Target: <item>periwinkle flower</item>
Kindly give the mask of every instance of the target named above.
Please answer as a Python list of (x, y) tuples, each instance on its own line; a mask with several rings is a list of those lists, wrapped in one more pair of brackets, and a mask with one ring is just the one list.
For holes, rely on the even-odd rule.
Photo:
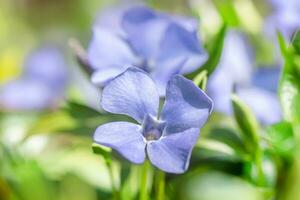
[(276, 30), (280, 30), (286, 37), (291, 37), (294, 31), (295, 31), (300, 28), (300, 1), (298, 0), (268, 0), (271, 4), (273, 9), (271, 14), (267, 19), (266, 23), (267, 31), (271, 32), (276, 33)]
[(136, 6), (128, 9), (117, 15), (122, 19), (115, 19), (116, 23), (119, 24), (119, 28), (109, 28), (97, 22), (93, 29), (93, 36), (88, 48), (88, 59), (91, 66), (95, 71), (92, 76), (92, 82), (99, 86), (103, 86), (111, 79), (125, 71), (128, 67), (133, 66), (138, 67), (149, 73), (156, 83), (158, 87), (160, 95), (164, 95), (166, 85), (170, 77), (175, 74), (182, 74), (189, 73), (200, 67), (207, 60), (207, 54), (202, 47), (197, 34), (197, 25), (196, 21), (188, 18), (180, 17), (175, 17), (151, 10), (152, 9), (142, 6)]
[(38, 110), (52, 107), (56, 105), (58, 100), (62, 98), (67, 81), (66, 63), (60, 51), (56, 47), (45, 46), (34, 51), (26, 60), (24, 67), (24, 71), (20, 78), (12, 81), (5, 85), (3, 87), (0, 92), (0, 103), (1, 109), (16, 111)]
[(254, 69), (252, 60), (247, 49), (249, 49), (242, 36), (237, 32), (230, 31), (226, 37), (222, 56), (219, 64), (215, 72), (213, 73), (208, 82), (208, 92), (214, 101), (215, 106), (215, 110), (228, 115), (232, 114), (232, 109), (230, 97), (234, 90), (237, 94), (252, 110), (258, 119), (263, 124), (271, 124), (277, 122), (281, 119), (281, 109), (276, 94), (276, 89), (279, 78), (280, 69), (276, 69), (268, 68)]
[(159, 94), (155, 83), (148, 74), (140, 69), (131, 67), (108, 83), (104, 88), (102, 95), (102, 105), (103, 109), (109, 112), (119, 114), (124, 114), (129, 116), (136, 120), (138, 124), (127, 122), (114, 122), (105, 124), (98, 127), (94, 135), (94, 141), (99, 144), (110, 147), (114, 149), (131, 162), (138, 164), (143, 163), (147, 156), (152, 164), (162, 170), (171, 173), (182, 173), (187, 170), (192, 150), (197, 141), (201, 128), (206, 121), (211, 112), (213, 103), (209, 97), (191, 81), (180, 75), (175, 75), (169, 80), (166, 91), (166, 98), (161, 113), (159, 110)]

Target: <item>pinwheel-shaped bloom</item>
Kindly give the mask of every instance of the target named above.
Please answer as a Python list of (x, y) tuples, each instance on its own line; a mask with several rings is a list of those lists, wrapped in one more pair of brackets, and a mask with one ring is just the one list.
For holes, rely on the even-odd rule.
[(88, 59), (91, 66), (95, 71), (92, 77), (92, 82), (102, 87), (108, 81), (125, 71), (128, 67), (133, 66), (138, 67), (149, 73), (156, 83), (159, 90), (160, 95), (164, 95), (166, 85), (171, 76), (178, 73), (183, 74), (191, 72), (200, 67), (207, 60), (207, 54), (202, 47), (197, 34), (197, 23), (193, 20), (181, 17), (172, 17), (159, 12), (156, 12), (144, 6), (137, 6), (128, 9), (121, 14), (117, 14), (122, 19), (115, 20), (119, 26), (118, 30), (96, 23), (93, 29), (93, 36), (88, 49)]
[(271, 124), (277, 122), (281, 119), (281, 109), (276, 94), (276, 89), (279, 78), (280, 70), (276, 68), (272, 69), (265, 68), (254, 70), (253, 64), (247, 50), (249, 48), (243, 39), (242, 35), (237, 32), (232, 31), (228, 33), (225, 42), (222, 57), (216, 71), (213, 73), (208, 82), (208, 92), (214, 101), (215, 106), (215, 110), (227, 114), (231, 114), (232, 110), (230, 97), (233, 92), (235, 87), (237, 95), (251, 108), (260, 122), (264, 124)]
[(22, 75), (19, 79), (14, 80), (10, 82), (3, 87), (0, 92), (0, 103), (1, 109), (10, 110), (36, 110), (43, 109), (55, 106), (58, 100), (62, 98), (63, 94), (66, 84), (67, 80), (67, 76), (66, 65), (63, 57), (58, 49), (54, 47), (41, 47), (43, 48), (38, 49), (29, 56), (25, 62), (24, 71)]
[(128, 115), (135, 119), (139, 124), (127, 122), (114, 122), (105, 124), (98, 127), (94, 135), (94, 141), (99, 144), (107, 146), (112, 148), (121, 154), (125, 158), (134, 163), (143, 163), (147, 156), (153, 165), (164, 171), (171, 173), (182, 173), (187, 170), (192, 150), (197, 141), (198, 136), (200, 132), (200, 128), (206, 121), (212, 109), (212, 101), (207, 95), (190, 81), (180, 75), (173, 76), (168, 83), (166, 91), (166, 100), (160, 113), (159, 110), (159, 96), (156, 85), (147, 73), (137, 68), (128, 68), (125, 72), (118, 76), (107, 84), (104, 88), (102, 95), (102, 108), (108, 112)]

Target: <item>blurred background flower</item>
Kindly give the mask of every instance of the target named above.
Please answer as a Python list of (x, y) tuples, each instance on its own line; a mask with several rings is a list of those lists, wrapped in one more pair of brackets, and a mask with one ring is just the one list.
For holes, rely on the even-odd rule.
[(11, 110), (15, 111), (22, 110), (24, 111), (37, 110), (56, 107), (59, 101), (63, 99), (65, 88), (66, 90), (67, 78), (68, 75), (67, 70), (67, 66), (62, 53), (59, 49), (52, 47), (43, 47), (30, 54), (26, 60), (20, 77), (5, 84), (0, 91), (0, 105), (2, 110)]

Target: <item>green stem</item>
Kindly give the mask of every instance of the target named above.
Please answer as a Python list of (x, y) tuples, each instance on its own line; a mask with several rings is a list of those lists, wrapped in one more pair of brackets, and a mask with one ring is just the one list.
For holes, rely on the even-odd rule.
[(112, 167), (111, 161), (110, 159), (106, 159), (106, 162), (105, 162), (108, 169), (110, 179), (112, 192), (113, 194), (113, 198), (114, 200), (118, 200), (120, 199), (119, 194), (119, 193), (115, 184), (114, 177), (114, 175)]
[(140, 194), (139, 199), (142, 200), (148, 200), (147, 187), (147, 178), (149, 165), (149, 161), (146, 160), (142, 166), (141, 177)]
[(163, 171), (157, 170), (157, 185), (156, 196), (156, 200), (164, 200), (165, 194), (165, 173)]
[(263, 165), (263, 152), (259, 149), (256, 150), (255, 161), (257, 171), (258, 179), (258, 184), (259, 186), (263, 186), (265, 182), (264, 178)]

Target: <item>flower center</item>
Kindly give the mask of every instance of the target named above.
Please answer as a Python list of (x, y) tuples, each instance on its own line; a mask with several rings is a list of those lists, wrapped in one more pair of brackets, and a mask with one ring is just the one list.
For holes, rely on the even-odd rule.
[(160, 121), (149, 115), (146, 115), (145, 117), (142, 125), (143, 127), (142, 133), (144, 137), (147, 141), (156, 140), (160, 139), (163, 133), (164, 127), (165, 129), (165, 123)]

